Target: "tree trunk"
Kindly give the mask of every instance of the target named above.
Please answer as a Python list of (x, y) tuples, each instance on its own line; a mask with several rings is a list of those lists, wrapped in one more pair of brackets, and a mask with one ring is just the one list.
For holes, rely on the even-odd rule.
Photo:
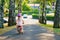
[(53, 28), (60, 28), (60, 0), (57, 0), (56, 3), (56, 8), (54, 20), (54, 24)]
[(8, 25), (9, 26), (15, 25), (16, 23), (15, 11), (15, 0), (9, 0), (9, 14)]
[(42, 6), (43, 4), (42, 9), (42, 15), (39, 20), (40, 23), (46, 24), (46, 18), (45, 7), (45, 0), (43, 0), (43, 2)]
[(21, 13), (22, 15), (22, 0), (19, 0), (18, 7), (18, 13)]
[(4, 9), (3, 8), (4, 4), (4, 0), (1, 0), (0, 3), (0, 28), (4, 28), (3, 23), (3, 19)]
[(46, 0), (43, 0), (43, 7), (42, 12), (43, 10), (42, 15), (42, 23), (45, 24), (46, 24), (46, 17), (45, 8), (45, 4)]

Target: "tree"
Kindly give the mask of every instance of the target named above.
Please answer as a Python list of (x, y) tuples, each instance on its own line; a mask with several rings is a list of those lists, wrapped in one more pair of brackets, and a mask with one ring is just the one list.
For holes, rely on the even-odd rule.
[(38, 0), (34, 0), (33, 3), (40, 3), (41, 0), (36, 1)]
[(45, 4), (46, 0), (41, 0), (40, 6), (42, 6), (41, 11), (42, 9), (42, 14), (43, 15), (39, 16), (39, 22), (45, 24), (46, 24), (46, 17), (45, 6), (46, 2)]
[(53, 28), (60, 28), (60, 0), (56, 0), (56, 6), (55, 15), (54, 20), (54, 24)]
[(0, 28), (4, 28), (3, 23), (3, 17), (4, 11), (3, 7), (4, 3), (4, 0), (0, 0)]
[(31, 9), (31, 7), (29, 6), (27, 1), (25, 0), (24, 0), (22, 4), (22, 10), (25, 11), (30, 11)]
[(9, 9), (9, 0), (4, 0), (4, 13), (5, 17), (7, 13), (8, 15)]
[(19, 0), (18, 5), (18, 13), (22, 13), (22, 0)]
[(15, 14), (15, 0), (9, 0), (9, 14), (8, 25), (9, 26), (15, 25), (16, 21)]
[(4, 8), (9, 8), (9, 0), (4, 0)]
[[(52, 2), (55, 2), (57, 0), (40, 0), (40, 5), (41, 3), (40, 7), (41, 5), (42, 14), (39, 18), (39, 22), (45, 24), (46, 24), (46, 10), (45, 12), (46, 8), (45, 10), (46, 7), (45, 7), (48, 1), (48, 3), (51, 7), (52, 6)], [(37, 2), (38, 2), (38, 1), (37, 0)]]

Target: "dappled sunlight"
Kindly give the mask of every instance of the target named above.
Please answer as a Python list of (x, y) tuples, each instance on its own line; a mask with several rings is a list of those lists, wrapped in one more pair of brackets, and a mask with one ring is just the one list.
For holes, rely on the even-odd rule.
[[(57, 39), (58, 38), (58, 35), (57, 38), (56, 38), (56, 34), (53, 34), (57, 32), (53, 30), (56, 30), (52, 28), (50, 28), (52, 29), (48, 28), (41, 27), (41, 25), (38, 25), (38, 19), (24, 19), (23, 29), (24, 31), (23, 35), (18, 34), (17, 30), (16, 29), (16, 25), (13, 27), (12, 25), (12, 30), (9, 31), (3, 34), (6, 39), (7, 36), (7, 40), (9, 39), (14, 40), (20, 39), (21, 40), (53, 40)], [(7, 26), (7, 24), (3, 24), (6, 26)], [(11, 27), (7, 27), (9, 28)], [(49, 26), (49, 25), (48, 24), (48, 26)], [(9, 30), (10, 29), (8, 29), (8, 30)]]
[(40, 36), (50, 36), (54, 37), (55, 35), (54, 34), (46, 33), (41, 33)]
[(4, 25), (3, 23), (4, 27), (8, 27), (8, 23), (4, 23)]
[(60, 1), (58, 0), (59, 1), (53, 0), (37, 0), (39, 1), (35, 0), (0, 0), (0, 40), (60, 40), (60, 28), (58, 29), (54, 29), (57, 28), (58, 28), (60, 24), (59, 25), (60, 19), (59, 20), (60, 17)]
[(43, 40), (55, 40), (54, 36), (56, 36), (54, 34), (46, 33), (41, 33), (36, 35), (38, 39)]
[[(50, 32), (50, 31), (46, 29), (43, 27), (41, 27), (36, 24), (27, 24), (23, 25), (24, 30), (23, 28), (24, 32), (23, 35), (19, 34), (17, 34), (17, 31), (15, 27), (13, 30), (12, 30), (3, 34), (3, 36), (4, 34), (6, 38), (7, 36), (7, 40), (9, 39), (14, 40), (20, 39), (21, 40), (53, 40), (57, 39), (55, 34)], [(54, 32), (54, 31), (53, 30), (53, 32)]]
[(1, 39), (5, 39), (9, 36), (0, 36), (0, 39), (3, 40)]
[[(17, 30), (16, 29), (16, 25), (13, 27), (12, 25), (12, 30), (9, 31), (3, 34), (5, 37), (6, 38), (7, 36), (7, 40), (9, 39), (14, 40), (20, 39), (21, 40), (53, 40), (57, 39), (59, 37), (56, 38), (56, 34), (53, 34), (57, 31), (54, 31), (55, 29), (50, 28), (52, 29), (48, 28), (41, 27), (41, 25), (38, 25), (38, 19), (22, 19), (24, 20), (23, 29), (24, 30), (23, 35), (18, 34)], [(3, 24), (6, 26), (7, 26), (7, 24)], [(49, 27), (49, 24), (48, 25)], [(9, 28), (10, 28), (10, 27), (9, 26)]]
[(32, 38), (30, 37), (26, 36), (28, 37), (24, 37), (24, 40), (30, 40)]
[[(51, 39), (51, 40), (54, 40), (55, 39), (54, 37), (55, 37), (55, 35), (51, 33), (41, 33), (42, 31), (48, 31), (42, 28), (40, 29), (39, 27), (38, 29), (34, 30), (35, 29), (34, 26), (38, 27), (38, 26), (36, 26), (36, 24), (34, 25), (33, 24), (28, 26), (28, 27), (31, 26), (33, 27), (31, 28), (32, 30), (26, 30), (31, 33), (32, 32), (33, 37), (35, 36), (37, 40), (38, 39), (39, 40), (40, 39), (40, 40), (50, 40)], [(39, 31), (39, 30), (41, 30)], [(33, 33), (35, 33), (33, 34)], [(39, 30), (38, 29), (39, 29)], [(26, 32), (26, 31), (25, 31)]]
[(32, 31), (34, 30), (29, 30)]

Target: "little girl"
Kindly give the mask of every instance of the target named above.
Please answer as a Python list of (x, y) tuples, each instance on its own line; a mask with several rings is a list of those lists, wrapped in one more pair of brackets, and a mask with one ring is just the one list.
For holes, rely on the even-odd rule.
[(24, 22), (22, 18), (22, 16), (19, 12), (18, 17), (18, 18), (16, 22), (17, 23), (16, 26), (17, 24), (17, 29), (19, 33), (23, 33), (23, 26)]

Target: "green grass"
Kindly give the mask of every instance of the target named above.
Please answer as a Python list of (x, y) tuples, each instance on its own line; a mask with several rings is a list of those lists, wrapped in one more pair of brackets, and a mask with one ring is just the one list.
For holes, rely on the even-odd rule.
[(38, 24), (41, 26), (51, 31), (52, 31), (58, 35), (60, 35), (60, 28), (53, 28), (53, 24), (45, 24), (47, 25), (43, 24)]
[(55, 33), (58, 33), (56, 34), (60, 35), (60, 27), (58, 30), (58, 28), (54, 28), (56, 29), (53, 29)]
[(49, 29), (53, 29), (53, 25), (51, 24), (39, 24), (39, 25)]
[(13, 25), (15, 26), (9, 26), (8, 28), (7, 23), (5, 23), (4, 26), (3, 30), (1, 27), (0, 30), (0, 34), (3, 34), (15, 28), (17, 26)]

